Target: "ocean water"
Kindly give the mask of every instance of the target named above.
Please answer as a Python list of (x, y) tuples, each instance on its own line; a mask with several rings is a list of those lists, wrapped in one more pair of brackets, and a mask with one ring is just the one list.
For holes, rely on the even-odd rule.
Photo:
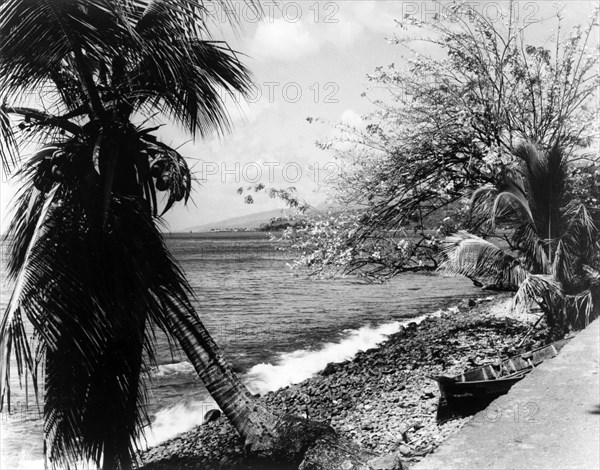
[[(280, 250), (261, 233), (172, 234), (166, 241), (184, 270), (197, 298), (197, 308), (206, 326), (223, 350), (228, 361), (254, 393), (263, 393), (302, 381), (324, 368), (328, 362), (339, 362), (351, 358), (359, 351), (374, 347), (404, 324), (456, 303), (462, 299), (483, 296), (483, 292), (464, 279), (415, 274), (402, 275), (385, 284), (366, 284), (354, 278), (314, 280), (287, 268), (290, 255)], [(158, 334), (159, 365), (152, 372), (149, 382), (149, 408), (152, 424), (146, 431), (144, 446), (156, 444), (200, 424), (206, 411), (215, 407), (185, 356), (179, 351), (171, 351), (164, 337)], [(17, 382), (12, 391), (12, 413), (4, 411), (0, 417), (0, 468), (42, 468), (42, 422), (36, 408), (31, 385), (19, 387)], [(3, 276), (0, 308), (5, 309), (10, 293)]]

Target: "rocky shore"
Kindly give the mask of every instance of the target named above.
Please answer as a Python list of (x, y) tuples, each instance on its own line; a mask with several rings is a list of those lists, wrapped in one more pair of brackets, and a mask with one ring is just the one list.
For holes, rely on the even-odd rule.
[[(459, 430), (471, 417), (459, 417), (440, 423), (437, 416), (439, 397), (438, 385), (429, 377), (440, 374), (453, 375), (497, 358), (499, 354), (511, 354), (532, 326), (522, 318), (516, 319), (508, 316), (507, 296), (499, 296), (492, 300), (464, 303), (455, 308), (444, 311), (439, 317), (428, 318), (418, 325), (413, 323), (391, 337), (378, 348), (359, 353), (352, 361), (329, 365), (317, 375), (300, 383), (267, 394), (260, 398), (270, 409), (329, 423), (337, 432), (348, 437), (368, 450), (383, 454), (396, 453), (406, 463), (416, 462), (435, 449), (440, 443)], [(256, 468), (244, 461), (243, 442), (224, 417), (222, 417), (148, 450), (140, 456), (145, 470), (192, 468), (212, 470)], [(536, 346), (544, 339), (544, 331), (537, 331), (524, 342), (524, 346)]]

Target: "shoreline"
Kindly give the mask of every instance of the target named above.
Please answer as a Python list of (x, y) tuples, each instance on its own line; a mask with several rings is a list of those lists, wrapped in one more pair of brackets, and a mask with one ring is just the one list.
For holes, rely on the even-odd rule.
[[(357, 354), (352, 360), (329, 364), (323, 370), (302, 382), (267, 393), (259, 398), (270, 410), (285, 414), (292, 414), (329, 423), (337, 432), (350, 438), (368, 450), (378, 453), (398, 453), (406, 464), (417, 462), (465, 425), (472, 417), (453, 419), (438, 425), (436, 419), (439, 396), (437, 385), (429, 376), (440, 374), (452, 375), (494, 359), (501, 354), (510, 353), (526, 334), (534, 317), (509, 310), (510, 295), (498, 294), (492, 298), (460, 303), (457, 307), (443, 310), (439, 316), (430, 315), (418, 324), (413, 323), (391, 335), (377, 347)], [(202, 425), (155, 446), (141, 453), (141, 468), (148, 470), (183, 468), (227, 469), (257, 468), (244, 460), (243, 442), (225, 418), (221, 417), (215, 421)], [(522, 346), (533, 345), (542, 338), (538, 332)]]

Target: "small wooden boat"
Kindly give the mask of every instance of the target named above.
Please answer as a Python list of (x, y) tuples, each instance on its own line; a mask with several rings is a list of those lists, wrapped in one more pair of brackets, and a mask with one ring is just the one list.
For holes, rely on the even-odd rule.
[(528, 373), (545, 360), (556, 356), (563, 347), (570, 339), (564, 339), (534, 350), (523, 353), (504, 360), (482, 366), (453, 377), (443, 376), (436, 376), (432, 377), (438, 384), (442, 398), (449, 407), (463, 407), (467, 405), (473, 405), (478, 407), (483, 404), (487, 404), (499, 396), (507, 393), (512, 386), (525, 377)]

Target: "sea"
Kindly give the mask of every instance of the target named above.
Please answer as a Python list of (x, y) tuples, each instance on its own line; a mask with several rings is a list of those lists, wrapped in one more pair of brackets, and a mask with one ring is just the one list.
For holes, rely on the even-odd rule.
[[(200, 234), (172, 234), (166, 236), (167, 244), (184, 271), (196, 296), (195, 305), (206, 327), (222, 349), (227, 360), (253, 393), (266, 393), (306, 379), (319, 372), (330, 362), (341, 362), (352, 358), (360, 351), (375, 347), (409, 321), (419, 321), (443, 308), (451, 307), (463, 299), (481, 297), (485, 294), (467, 279), (410, 273), (399, 275), (384, 284), (367, 283), (355, 277), (317, 279), (309, 277), (306, 272), (290, 269), (294, 254), (283, 249), (279, 243), (270, 241), (268, 234), (260, 232), (212, 232)], [(205, 413), (216, 406), (183, 353), (170, 347), (165, 337), (159, 334), (157, 338), (158, 366), (152, 370), (148, 379), (150, 423), (141, 446), (153, 446), (201, 424)], [(0, 468), (43, 469), (43, 424), (30, 381), (13, 382), (10, 411), (5, 408), (0, 415)], [(2, 268), (0, 307), (4, 313), (11, 292)]]

